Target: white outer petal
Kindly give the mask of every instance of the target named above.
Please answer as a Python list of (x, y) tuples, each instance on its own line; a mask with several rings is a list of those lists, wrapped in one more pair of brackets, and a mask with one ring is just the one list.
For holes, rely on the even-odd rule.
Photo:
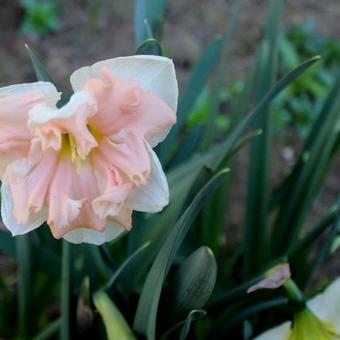
[(152, 213), (161, 211), (169, 202), (169, 189), (167, 180), (159, 160), (156, 154), (149, 145), (147, 142), (146, 146), (149, 152), (151, 160), (151, 173), (148, 181), (146, 185), (137, 187), (131, 192), (124, 206), (131, 209), (139, 211), (148, 212)]
[(53, 106), (59, 101), (60, 97), (60, 93), (58, 93), (56, 87), (52, 83), (39, 81), (39, 82), (19, 84), (17, 84), (0, 88), (0, 97), (14, 94), (18, 94), (33, 91), (41, 91), (45, 95), (45, 99), (47, 104)]
[(106, 66), (113, 75), (124, 80), (137, 80), (145, 91), (151, 91), (165, 102), (175, 111), (177, 110), (178, 88), (174, 65), (172, 60), (166, 57), (143, 55), (138, 55), (134, 56), (131, 56), (115, 58), (102, 61), (96, 63), (91, 66), (85, 66), (75, 71), (70, 78), (71, 84), (75, 92), (80, 90), (86, 81), (92, 78), (102, 78), (101, 69)]
[(32, 214), (31, 215), (27, 224), (18, 224), (12, 216), (13, 207), (13, 203), (12, 196), (10, 190), (7, 185), (3, 181), (1, 188), (1, 214), (2, 220), (7, 229), (11, 232), (13, 236), (22, 235), (27, 233), (37, 228), (43, 224), (47, 219), (48, 214), (47, 213), (47, 209), (43, 209), (40, 213)]
[(35, 106), (29, 111), (29, 115), (28, 126), (31, 128), (38, 127), (46, 123), (50, 120), (57, 119), (66, 119), (71, 117), (76, 114), (78, 109), (80, 105), (86, 104), (92, 107), (94, 113), (97, 108), (97, 104), (96, 100), (93, 95), (86, 91), (80, 91), (80, 92), (73, 94), (69, 102), (59, 109), (50, 106), (45, 104), (39, 104)]
[(340, 278), (338, 278), (329, 285), (323, 293), (317, 295), (313, 298), (307, 302), (308, 306), (318, 318), (332, 326), (339, 335), (340, 333)]
[(291, 332), (291, 323), (292, 322), (288, 321), (280, 325), (272, 328), (262, 333), (258, 336), (253, 339), (254, 340), (288, 340)]
[(122, 234), (126, 230), (123, 226), (109, 222), (108, 221), (103, 232), (100, 232), (96, 230), (87, 228), (78, 228), (69, 232), (63, 236), (64, 239), (72, 243), (78, 244), (83, 243), (87, 243), (96, 245), (100, 245), (110, 241)]

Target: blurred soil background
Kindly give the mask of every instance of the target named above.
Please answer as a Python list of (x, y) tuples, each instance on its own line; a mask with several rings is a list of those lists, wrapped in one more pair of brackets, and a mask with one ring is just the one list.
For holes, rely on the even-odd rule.
[[(64, 91), (70, 90), (68, 79), (70, 74), (79, 67), (91, 64), (99, 60), (120, 56), (133, 54), (135, 49), (133, 33), (133, 22), (134, 0), (63, 0), (57, 1), (60, 10), (58, 27), (56, 31), (41, 38), (34, 34), (23, 35), (20, 30), (24, 13), (19, 1), (9, 0), (0, 0), (0, 87), (15, 83), (30, 82), (35, 80), (31, 64), (24, 47), (26, 42), (33, 46), (42, 56), (51, 74)], [(168, 54), (173, 58), (177, 67), (180, 89), (184, 87), (192, 66), (212, 38), (217, 34), (224, 34), (231, 8), (231, 0), (168, 0), (163, 38), (163, 46)], [(227, 79), (242, 79), (253, 58), (255, 50), (262, 37), (262, 29), (265, 24), (268, 0), (247, 0), (243, 6), (228, 70)], [(301, 25), (311, 18), (315, 21), (317, 33), (334, 38), (340, 38), (340, 0), (287, 0), (284, 21), (287, 27)], [(226, 214), (228, 219), (227, 238), (230, 243), (236, 242), (243, 220), (247, 164), (248, 154), (244, 152), (239, 156), (229, 210)], [(287, 129), (287, 134), (278, 138), (273, 152), (272, 173), (273, 185), (287, 173), (297, 154), (301, 141), (295, 134)], [(340, 182), (340, 160), (337, 159), (322, 191), (313, 207), (310, 221), (311, 227), (324, 214), (339, 194)], [(340, 274), (340, 251), (323, 267), (321, 275), (335, 276)]]

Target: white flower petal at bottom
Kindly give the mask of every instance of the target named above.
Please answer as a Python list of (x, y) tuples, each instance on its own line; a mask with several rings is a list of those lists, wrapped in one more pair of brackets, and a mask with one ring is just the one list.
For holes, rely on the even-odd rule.
[(71, 231), (63, 236), (64, 239), (74, 244), (87, 243), (96, 245), (100, 245), (105, 243), (111, 241), (121, 235), (126, 230), (123, 226), (109, 222), (105, 225), (105, 230), (102, 232), (93, 229), (87, 228), (78, 228)]

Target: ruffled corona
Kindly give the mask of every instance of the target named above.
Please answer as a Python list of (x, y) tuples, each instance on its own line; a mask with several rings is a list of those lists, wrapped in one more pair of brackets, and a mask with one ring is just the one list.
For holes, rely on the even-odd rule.
[(172, 61), (166, 58), (149, 56), (134, 56), (108, 60), (77, 70), (70, 78), (75, 93), (67, 104), (60, 109), (55, 106), (60, 97), (53, 84), (41, 82), (14, 86), (0, 89), (0, 141), (2, 192), (2, 216), (4, 223), (13, 235), (24, 234), (47, 222), (55, 238), (64, 238), (75, 243), (85, 242), (99, 244), (111, 240), (122, 232), (131, 228), (131, 210), (158, 212), (168, 203), (169, 197), (167, 182), (157, 157), (152, 148), (163, 140), (176, 119), (178, 88)]

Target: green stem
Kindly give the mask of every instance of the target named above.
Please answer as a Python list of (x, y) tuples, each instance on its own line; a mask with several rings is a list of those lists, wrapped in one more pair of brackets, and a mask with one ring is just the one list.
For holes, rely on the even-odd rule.
[(71, 274), (70, 269), (70, 261), (71, 245), (67, 241), (63, 240), (62, 247), (62, 254), (61, 291), (61, 317), (60, 340), (69, 340), (70, 338), (70, 278)]
[(16, 248), (18, 263), (18, 336), (22, 339), (28, 338), (28, 322), (27, 324), (28, 316), (28, 303), (30, 287), (30, 280), (31, 272), (30, 259), (29, 236), (18, 236), (16, 239)]
[(296, 307), (300, 308), (304, 308), (305, 306), (305, 298), (302, 292), (301, 291), (292, 279), (288, 279), (283, 285), (286, 290), (288, 298), (292, 304), (293, 303)]

